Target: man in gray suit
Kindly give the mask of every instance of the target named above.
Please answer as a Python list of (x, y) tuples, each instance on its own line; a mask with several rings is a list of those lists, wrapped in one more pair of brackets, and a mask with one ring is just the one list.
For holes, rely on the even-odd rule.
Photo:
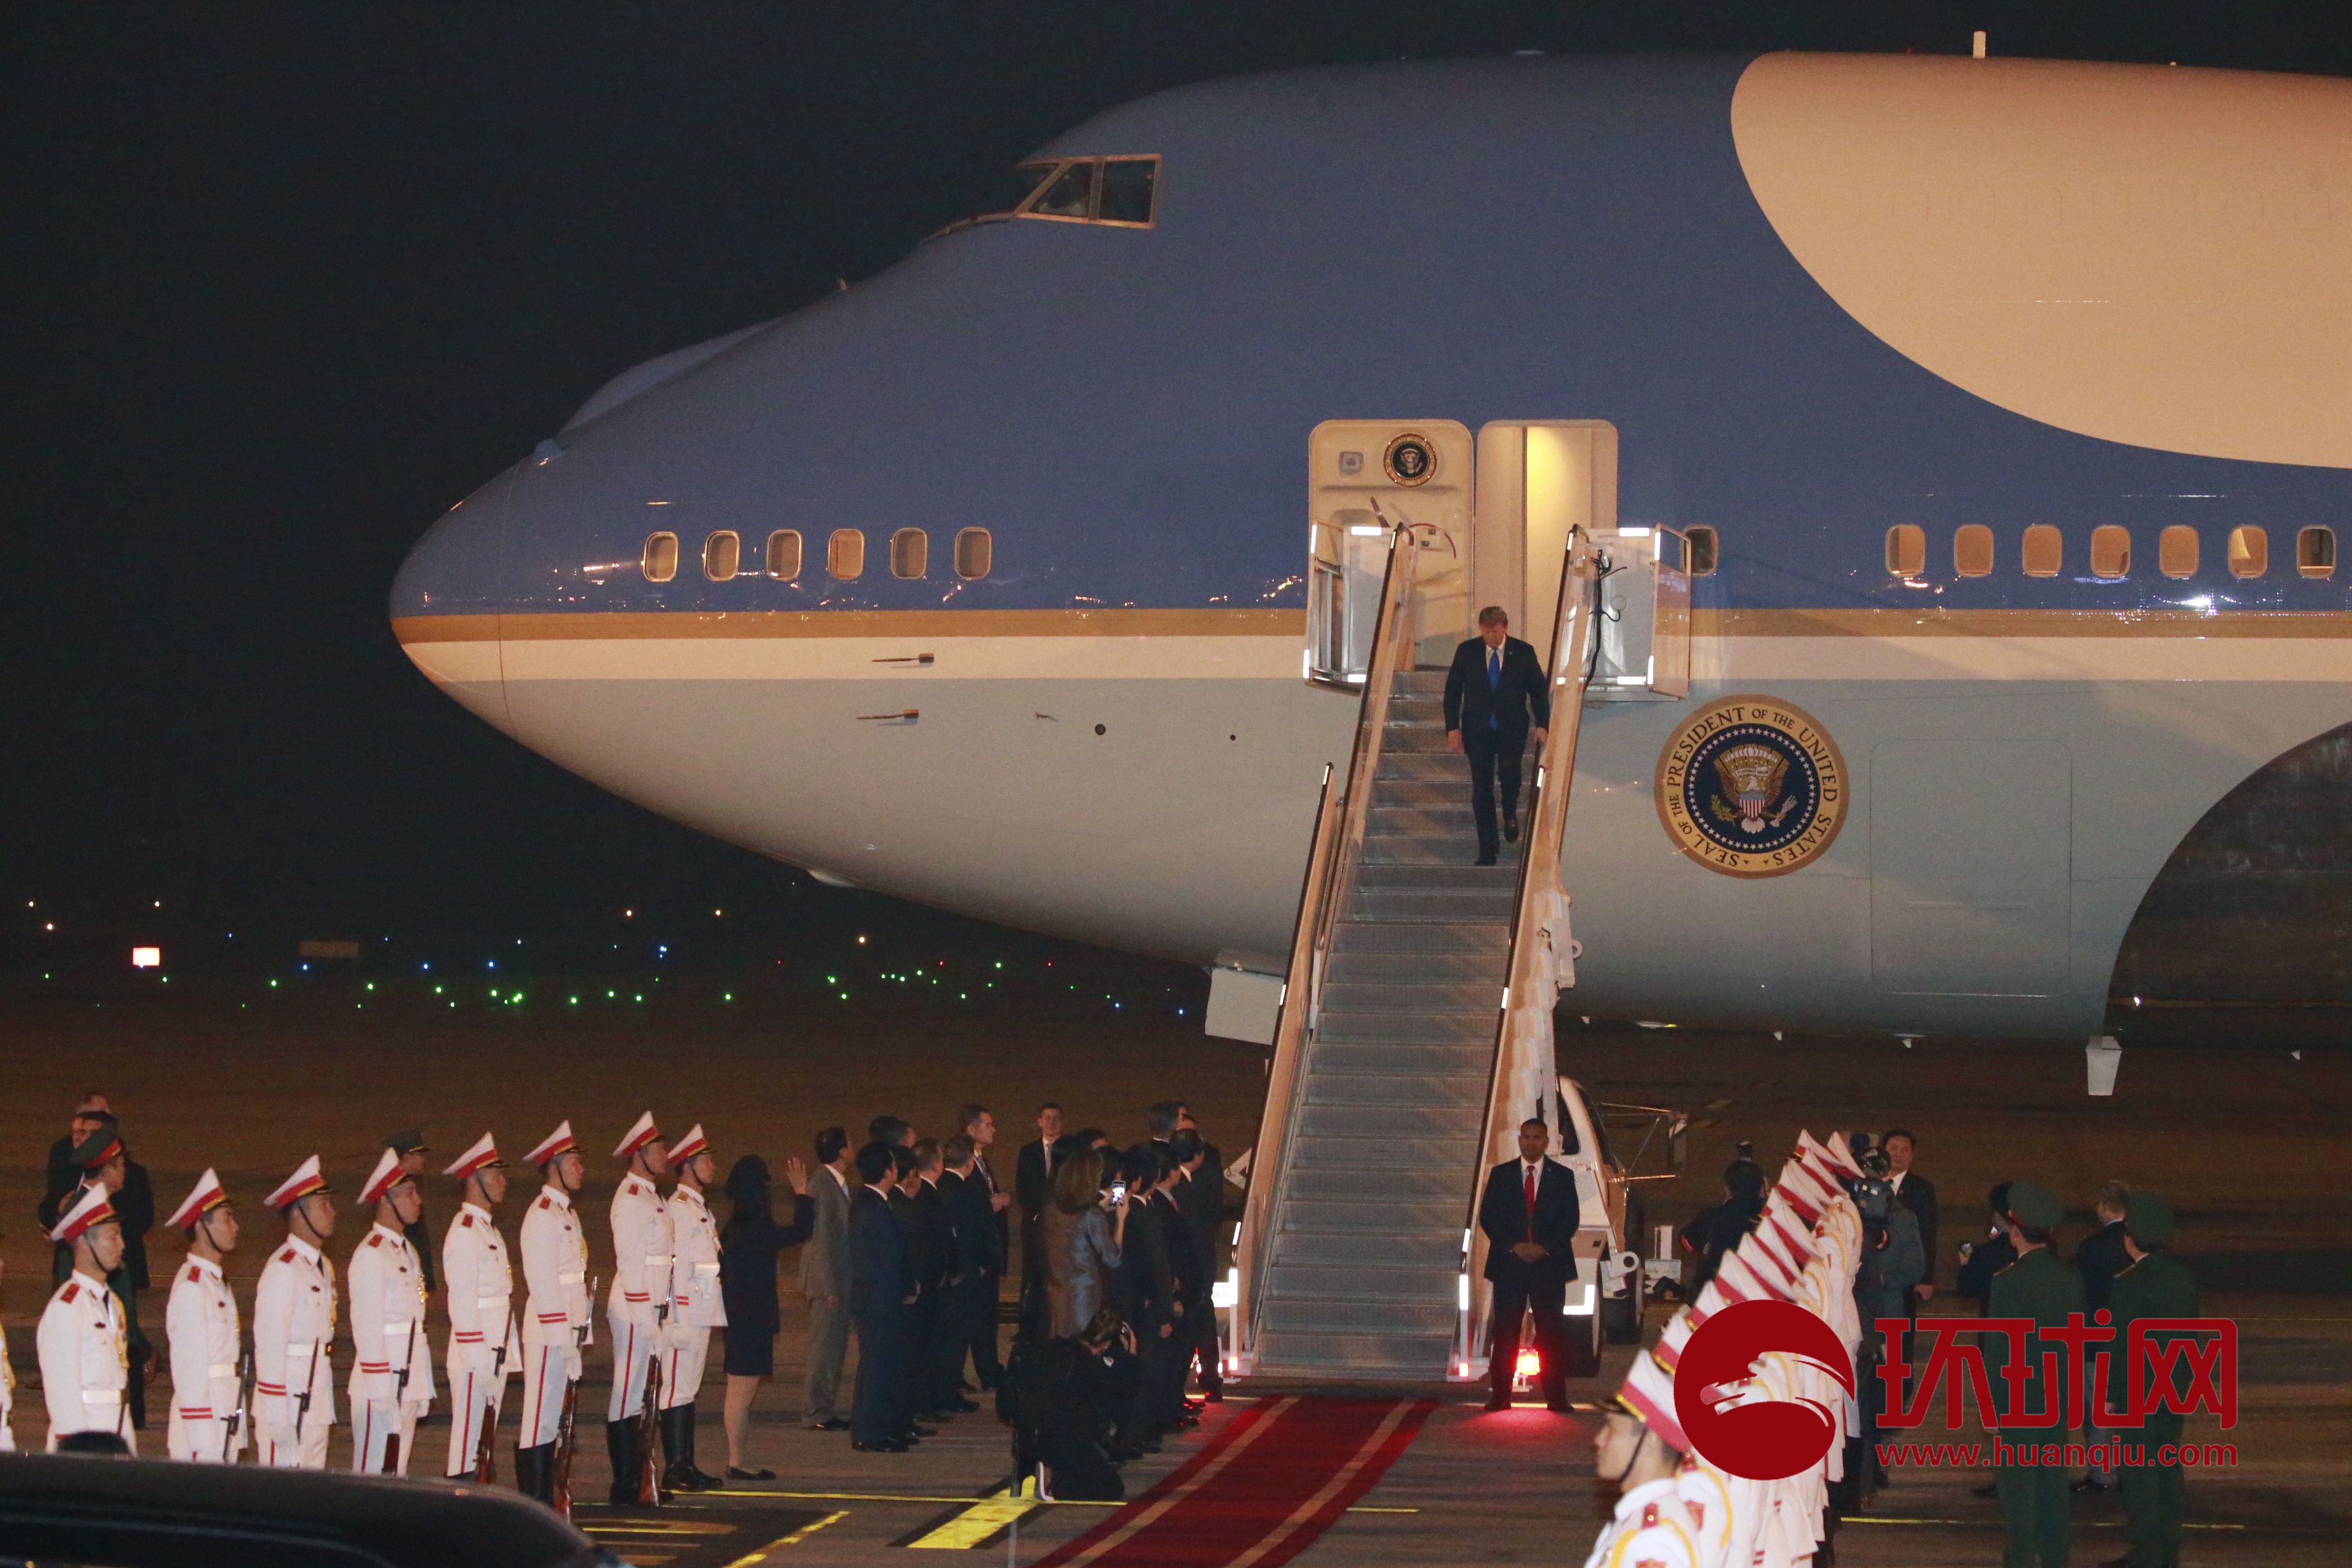
[(814, 1430), (844, 1430), (851, 1424), (835, 1411), (835, 1394), (847, 1346), (851, 1272), (849, 1214), (852, 1185), (856, 1182), (854, 1156), (845, 1130), (831, 1126), (816, 1136), (816, 1156), (825, 1173), (810, 1182), (814, 1205), (814, 1234), (802, 1254), (800, 1285), (810, 1303), (811, 1318), (805, 1423)]

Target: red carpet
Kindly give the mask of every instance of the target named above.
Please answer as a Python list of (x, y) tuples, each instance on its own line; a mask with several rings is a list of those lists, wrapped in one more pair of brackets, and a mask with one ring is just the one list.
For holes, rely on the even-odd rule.
[(1231, 1419), (1200, 1452), (1125, 1507), (1039, 1561), (1035, 1568), (1276, 1568), (1302, 1552), (1374, 1485), (1412, 1441), (1434, 1403), (1309, 1397), (1269, 1398)]

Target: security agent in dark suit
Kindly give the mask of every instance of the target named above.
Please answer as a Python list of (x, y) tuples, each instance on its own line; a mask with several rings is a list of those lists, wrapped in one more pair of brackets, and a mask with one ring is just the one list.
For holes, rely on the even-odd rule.
[(1038, 1108), (1035, 1120), (1041, 1136), (1019, 1148), (1013, 1185), (1021, 1218), (1022, 1277), (1020, 1299), (1021, 1333), (1034, 1338), (1045, 1338), (1051, 1317), (1046, 1297), (1041, 1217), (1050, 1196), (1053, 1175), (1067, 1152), (1063, 1146), (1064, 1110), (1058, 1103), (1048, 1101)]
[(1572, 1171), (1547, 1158), (1550, 1131), (1542, 1120), (1529, 1119), (1518, 1130), (1519, 1156), (1491, 1170), (1479, 1206), (1478, 1222), (1490, 1245), (1484, 1273), (1493, 1291), (1489, 1412), (1508, 1409), (1523, 1315), (1532, 1309), (1546, 1405), (1554, 1411), (1568, 1411), (1562, 1317), (1568, 1279), (1573, 1273), (1572, 1241), (1580, 1225), (1580, 1207)]
[(1517, 840), (1517, 808), (1524, 750), (1530, 737), (1540, 747), (1547, 736), (1550, 712), (1547, 676), (1531, 645), (1508, 636), (1508, 617), (1499, 606), (1487, 606), (1479, 612), (1480, 636), (1459, 645), (1447, 676), (1444, 701), (1448, 749), (1466, 754), (1471, 767), (1473, 812), (1478, 836), (1478, 865), (1493, 865), (1498, 853), (1495, 792), (1500, 784), (1504, 837)]
[(851, 1195), (849, 1226), (851, 1258), (850, 1310), (858, 1338), (859, 1365), (852, 1414), (853, 1447), (861, 1451), (904, 1452), (901, 1356), (905, 1315), (916, 1293), (906, 1234), (889, 1207), (888, 1195), (896, 1187), (896, 1162), (891, 1145), (871, 1142), (858, 1152), (856, 1168), (865, 1184)]

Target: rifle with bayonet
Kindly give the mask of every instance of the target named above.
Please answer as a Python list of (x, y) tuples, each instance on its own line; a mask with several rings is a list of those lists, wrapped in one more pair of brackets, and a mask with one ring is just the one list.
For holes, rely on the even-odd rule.
[(411, 1317), (402, 1363), (395, 1375), (395, 1395), (392, 1431), (386, 1438), (383, 1474), (397, 1475), (401, 1473), (401, 1440), (400, 1412), (404, 1404), (404, 1391), (410, 1380), (417, 1323), (417, 1319)]
[(656, 1309), (656, 1352), (648, 1367), (643, 1403), (638, 1419), (641, 1462), (637, 1489), (639, 1502), (659, 1508), (665, 1501), (660, 1485), (663, 1472), (659, 1416), (661, 1391), (661, 1346), (666, 1336), (667, 1302)]
[[(576, 1447), (576, 1407), (580, 1379), (567, 1375), (566, 1388), (559, 1421), (552, 1468), (551, 1490), (555, 1511), (567, 1520), (572, 1517), (571, 1471)], [(587, 1320), (574, 1329), (575, 1349), (583, 1352), (593, 1342), (593, 1305), (600, 1279), (592, 1277), (586, 1297), (589, 1305)]]
[(503, 1367), (509, 1343), (514, 1333), (513, 1312), (510, 1307), (494, 1356), (489, 1409), (483, 1413), (474, 1467), (474, 1479), (478, 1484), (493, 1484), (496, 1479), (494, 1443), (498, 1405), (502, 1395), (504, 1379)]
[(239, 1448), (238, 1438), (253, 1393), (256, 1378), (256, 1365), (252, 1351), (247, 1350), (241, 1359), (241, 1368), (236, 1404), (226, 1418), (221, 1459), (222, 1463), (234, 1463)]

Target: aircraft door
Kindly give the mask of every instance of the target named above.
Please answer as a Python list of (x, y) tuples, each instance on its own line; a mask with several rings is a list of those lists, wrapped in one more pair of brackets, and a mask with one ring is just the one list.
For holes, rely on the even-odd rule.
[(1310, 541), (1307, 679), (1322, 684), (1360, 687), (1367, 678), (1391, 529), (1412, 526), (1423, 543), (1413, 607), (1417, 663), (1444, 665), (1470, 625), (1468, 555), (1475, 492), (1475, 443), (1466, 426), (1451, 420), (1337, 420), (1319, 425), (1310, 435)]

